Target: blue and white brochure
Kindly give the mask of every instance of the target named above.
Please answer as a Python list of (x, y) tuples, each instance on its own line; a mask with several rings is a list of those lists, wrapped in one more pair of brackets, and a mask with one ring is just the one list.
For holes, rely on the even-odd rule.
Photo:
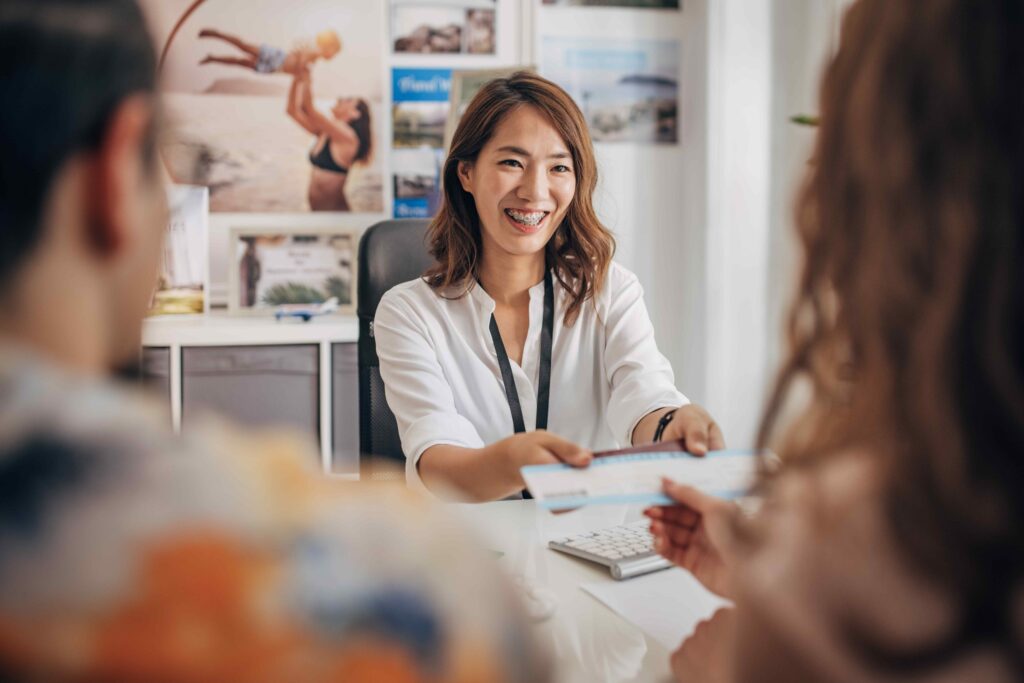
[(629, 504), (664, 505), (673, 503), (663, 492), (662, 478), (668, 478), (721, 498), (733, 499), (745, 496), (754, 483), (758, 473), (760, 459), (756, 451), (730, 450), (712, 451), (701, 458), (677, 449), (677, 451), (639, 452), (595, 458), (589, 467), (579, 468), (564, 464), (527, 466), (520, 469), (528, 490), (540, 506), (550, 510), (562, 510), (597, 504)]

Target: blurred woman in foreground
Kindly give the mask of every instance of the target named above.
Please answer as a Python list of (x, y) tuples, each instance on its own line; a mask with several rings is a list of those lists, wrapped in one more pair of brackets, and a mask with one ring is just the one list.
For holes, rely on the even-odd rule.
[[(762, 423), (761, 444), (773, 446), (786, 464), (760, 486), (766, 499), (758, 515), (743, 519), (733, 506), (671, 484), (666, 487), (681, 505), (649, 510), (660, 549), (715, 591), (736, 601), (735, 612), (719, 612), (672, 656), (678, 680), (837, 681), (1004, 681), (1024, 679), (1024, 331), (1024, 91), (1019, 85), (1024, 66), (1024, 5), (1015, 0), (859, 0), (844, 20), (841, 47), (826, 73), (821, 96), (821, 127), (813, 164), (796, 213), (805, 262), (789, 324), (790, 349)], [(798, 415), (780, 431), (780, 414)], [(798, 394), (810, 400), (794, 407)]]

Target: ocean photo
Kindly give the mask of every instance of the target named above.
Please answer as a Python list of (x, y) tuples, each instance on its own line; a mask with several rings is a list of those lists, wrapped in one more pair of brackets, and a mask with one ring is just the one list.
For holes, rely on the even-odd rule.
[(677, 41), (635, 41), (547, 38), (542, 43), (541, 73), (564, 87), (573, 97), (585, 115), (595, 141), (674, 144), (678, 140), (679, 92), (679, 47)]

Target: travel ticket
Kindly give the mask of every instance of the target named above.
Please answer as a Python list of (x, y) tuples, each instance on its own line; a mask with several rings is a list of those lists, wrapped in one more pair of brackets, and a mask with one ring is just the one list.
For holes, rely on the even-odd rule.
[(542, 507), (552, 510), (561, 510), (596, 504), (633, 504), (660, 505), (673, 503), (663, 492), (662, 477), (692, 486), (710, 495), (730, 499), (745, 496), (757, 477), (760, 459), (756, 452), (747, 450), (720, 450), (698, 457), (681, 450), (648, 450), (601, 457), (598, 453), (589, 468), (578, 468), (563, 464), (527, 466), (520, 469), (528, 490)]

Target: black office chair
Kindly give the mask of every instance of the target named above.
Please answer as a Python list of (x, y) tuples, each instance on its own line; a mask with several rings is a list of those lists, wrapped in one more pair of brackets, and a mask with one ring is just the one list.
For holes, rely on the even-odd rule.
[(424, 219), (385, 220), (370, 227), (363, 235), (359, 243), (358, 266), (357, 312), (359, 320), (358, 359), (359, 385), (361, 476), (366, 479), (401, 478), (405, 460), (394, 416), (386, 401), (373, 332), (373, 321), (380, 299), (392, 286), (420, 277), (434, 262), (427, 249), (425, 238), (429, 221)]

